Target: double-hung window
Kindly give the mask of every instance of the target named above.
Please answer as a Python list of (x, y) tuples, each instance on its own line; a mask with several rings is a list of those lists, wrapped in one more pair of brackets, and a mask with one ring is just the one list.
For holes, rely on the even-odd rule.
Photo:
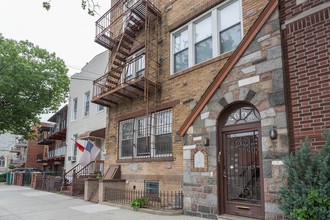
[(241, 0), (230, 0), (217, 6), (208, 11), (171, 33), (171, 74), (179, 72), (200, 63), (227, 52), (234, 50), (240, 42), (242, 38), (241, 5)]
[(89, 115), (90, 107), (90, 91), (89, 91), (85, 93), (84, 96), (84, 109), (83, 116), (85, 117)]
[(123, 121), (120, 122), (119, 131), (119, 159), (137, 158), (164, 157), (172, 156), (172, 112), (171, 108), (166, 110), (160, 111), (149, 115), (148, 117), (144, 116), (136, 118)]
[(177, 72), (186, 69), (188, 66), (188, 52), (189, 54), (188, 45), (188, 29), (184, 29), (174, 35), (174, 71)]
[(212, 18), (209, 14), (208, 16), (204, 18), (196, 23), (195, 24), (195, 64), (197, 64), (209, 59), (212, 58)]
[(104, 111), (104, 106), (102, 105), (97, 105), (97, 112), (101, 112)]
[(73, 121), (77, 120), (77, 115), (78, 103), (78, 99), (77, 97), (73, 99), (72, 105), (71, 116), (71, 120)]
[(128, 82), (134, 79), (139, 77), (144, 76), (145, 66), (145, 56), (144, 51), (139, 51), (131, 56), (128, 60), (128, 64), (124, 70), (124, 74), (121, 75), (123, 76), (122, 81), (123, 83)]

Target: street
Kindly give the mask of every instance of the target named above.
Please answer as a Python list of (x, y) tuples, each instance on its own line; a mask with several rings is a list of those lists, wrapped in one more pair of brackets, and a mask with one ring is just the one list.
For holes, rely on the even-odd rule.
[(54, 219), (69, 220), (73, 219), (86, 220), (102, 220), (106, 219), (117, 220), (137, 220), (141, 219), (146, 220), (202, 220), (202, 218), (181, 215), (171, 216), (150, 214), (139, 211), (130, 210), (103, 204), (97, 204), (85, 201), (81, 199), (50, 192), (35, 190), (29, 187), (24, 186), (8, 185), (4, 183), (0, 183), (0, 220), (49, 220)]

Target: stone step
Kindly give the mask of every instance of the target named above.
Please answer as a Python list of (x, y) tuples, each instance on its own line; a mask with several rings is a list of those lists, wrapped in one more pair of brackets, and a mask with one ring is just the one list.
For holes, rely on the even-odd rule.
[(256, 218), (251, 218), (239, 216), (226, 214), (222, 214), (224, 215), (219, 215), (218, 218), (218, 220), (256, 220)]

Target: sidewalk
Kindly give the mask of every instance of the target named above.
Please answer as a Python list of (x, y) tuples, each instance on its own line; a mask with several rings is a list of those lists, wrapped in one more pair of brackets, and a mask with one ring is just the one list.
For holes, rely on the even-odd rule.
[(109, 205), (97, 204), (89, 202), (76, 198), (59, 194), (31, 189), (30, 187), (24, 187), (0, 183), (0, 220), (49, 220), (53, 219), (60, 220), (102, 220), (106, 219), (113, 220), (191, 220), (205, 220), (202, 218), (181, 215), (175, 216), (156, 215), (137, 211), (123, 209)]

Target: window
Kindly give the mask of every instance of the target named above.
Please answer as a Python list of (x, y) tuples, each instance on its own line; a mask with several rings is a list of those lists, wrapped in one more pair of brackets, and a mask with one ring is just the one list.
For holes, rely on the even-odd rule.
[(240, 10), (239, 2), (237, 1), (233, 3), (224, 8), (220, 9), (219, 24), (220, 22), (220, 34), (219, 32), (220, 40), (220, 52), (221, 54), (232, 50), (235, 49), (241, 40), (241, 28), (240, 19), (241, 21), (240, 14)]
[(104, 111), (104, 106), (102, 105), (97, 105), (97, 112), (101, 112)]
[(124, 72), (122, 75), (122, 82), (128, 82), (138, 77), (143, 76), (144, 76), (145, 66), (145, 56), (144, 51), (138, 51), (140, 52), (136, 53), (130, 57), (129, 56), (128, 63), (128, 64), (124, 70)]
[(132, 119), (127, 120), (120, 122), (119, 143), (119, 159), (136, 158), (163, 157), (172, 156), (172, 109), (168, 109), (158, 112), (149, 115), (149, 117), (144, 116)]
[(75, 142), (78, 138), (78, 134), (74, 134), (76, 135), (73, 135), (73, 141), (74, 139), (73, 146), (73, 156), (76, 156), (77, 154), (77, 146)]
[(188, 30), (186, 29), (174, 35), (174, 66), (175, 72), (177, 72), (187, 68), (188, 66)]
[(90, 91), (89, 91), (85, 93), (84, 98), (84, 111), (83, 116), (85, 117), (89, 115), (90, 105)]
[(195, 64), (197, 64), (206, 60), (212, 58), (212, 22), (211, 17), (209, 14), (207, 17), (195, 24)]
[(2, 155), (0, 158), (0, 167), (5, 167), (5, 159)]
[(178, 72), (210, 59), (224, 53), (234, 50), (240, 42), (242, 38), (241, 5), (240, 0), (236, 0), (228, 3), (222, 4), (208, 11), (172, 33), (171, 36), (171, 74)]
[(159, 181), (145, 181), (145, 192), (148, 194), (156, 194), (158, 195), (160, 190), (159, 185)]
[(71, 120), (73, 121), (77, 119), (77, 109), (78, 103), (78, 99), (77, 97), (73, 99), (72, 105)]

